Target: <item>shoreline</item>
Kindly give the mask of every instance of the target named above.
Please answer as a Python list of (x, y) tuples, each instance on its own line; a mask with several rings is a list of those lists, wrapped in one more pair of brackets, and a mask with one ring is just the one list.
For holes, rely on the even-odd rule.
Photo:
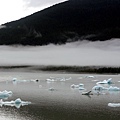
[(94, 74), (92, 73), (97, 74), (120, 74), (120, 67), (118, 66), (119, 67), (113, 66), (71, 66), (59, 65), (61, 66), (53, 65), (8, 65), (4, 66), (0, 66), (0, 71), (16, 71), (35, 72), (35, 71), (40, 72), (50, 72), (65, 73), (73, 73), (84, 74), (82, 73), (86, 74), (84, 73)]

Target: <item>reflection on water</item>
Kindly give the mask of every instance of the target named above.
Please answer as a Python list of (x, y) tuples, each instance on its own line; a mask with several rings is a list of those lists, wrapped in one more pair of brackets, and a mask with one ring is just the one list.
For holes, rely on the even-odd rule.
[[(114, 83), (112, 86), (116, 86), (120, 88), (120, 84), (118, 81), (120, 80), (120, 76), (118, 75), (89, 75), (81, 74), (83, 75), (77, 74), (58, 74), (38, 73), (36, 72), (32, 73), (26, 72), (28, 73), (16, 72), (7, 72), (7, 75), (5, 72), (1, 72), (0, 74), (5, 78), (6, 75), (6, 81), (1, 81), (0, 84), (1, 91), (4, 90), (12, 91), (13, 95), (6, 100), (3, 101), (5, 102), (14, 100), (20, 97), (21, 99), (26, 101), (30, 101), (32, 104), (27, 105), (25, 104), (19, 104), (16, 109), (16, 104), (3, 105), (0, 109), (0, 120), (54, 120), (81, 120), (79, 119), (88, 120), (97, 120), (107, 120), (105, 119), (113, 120), (117, 119), (116, 120), (120, 117), (119, 112), (120, 112), (120, 108), (118, 107), (110, 107), (109, 108), (108, 103), (119, 103), (120, 101), (119, 97), (120, 95), (120, 91), (111, 91), (107, 90), (99, 91), (92, 91), (93, 95), (82, 95), (83, 91), (86, 92), (92, 90), (93, 86), (95, 86), (97, 81), (103, 81), (101, 80), (112, 78), (112, 79)], [(85, 89), (86, 90), (74, 89), (70, 87), (74, 84), (75, 85), (84, 85)], [(12, 80), (15, 77), (20, 81), (15, 84)], [(52, 76), (55, 80), (56, 81), (52, 80), (47, 81)], [(108, 88), (111, 86), (107, 85), (103, 85), (104, 87)], [(83, 77), (85, 76), (96, 76), (94, 77)], [(35, 81), (37, 79), (40, 81)], [(63, 79), (64, 77), (64, 80), (60, 80)]]

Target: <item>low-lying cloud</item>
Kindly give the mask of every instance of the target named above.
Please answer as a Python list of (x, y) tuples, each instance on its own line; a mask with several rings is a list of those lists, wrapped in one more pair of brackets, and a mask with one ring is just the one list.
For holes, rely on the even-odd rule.
[(9, 46), (0, 46), (0, 65), (72, 65), (87, 66), (91, 65), (100, 66), (120, 66), (120, 39), (112, 39), (108, 41), (102, 41), (104, 42), (99, 41), (93, 42), (87, 41), (85, 40), (72, 43), (68, 43), (64, 45), (55, 45), (39, 46), (35, 47), (31, 46), (24, 46), (26, 47), (20, 46), (15, 47)]

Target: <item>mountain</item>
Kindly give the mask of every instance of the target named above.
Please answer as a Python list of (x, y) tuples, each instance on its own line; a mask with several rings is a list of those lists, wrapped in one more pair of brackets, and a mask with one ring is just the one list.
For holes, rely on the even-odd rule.
[(14, 21), (4, 24), (7, 27), (0, 29), (0, 44), (6, 44), (8, 45), (13, 44), (34, 45), (46, 45), (50, 43), (59, 44), (63, 44), (67, 42), (69, 42), (86, 39), (89, 40), (94, 41), (99, 40), (103, 41), (104, 40), (108, 40), (112, 38), (120, 38), (120, 12), (119, 14), (120, 8), (120, 0), (70, 0), (65, 2), (57, 4), (41, 11), (35, 13), (31, 15), (16, 21)]

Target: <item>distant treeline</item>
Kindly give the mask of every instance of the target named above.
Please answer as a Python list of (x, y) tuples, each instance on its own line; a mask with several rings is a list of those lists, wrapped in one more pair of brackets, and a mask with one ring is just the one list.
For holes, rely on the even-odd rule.
[(0, 70), (9, 70), (7, 71), (12, 70), (21, 70), (19, 69), (26, 71), (24, 70), (29, 71), (39, 71), (54, 72), (60, 72), (65, 73), (63, 72), (70, 73), (79, 73), (77, 74), (86, 73), (91, 73), (106, 74), (120, 74), (120, 67), (109, 67), (93, 66), (53, 66), (55, 65), (51, 66), (46, 66), (42, 65), (42, 66), (37, 65), (39, 66), (25, 65), (21, 66), (23, 65), (18, 66), (20, 65), (16, 66), (18, 65), (14, 66), (0, 66)]
[(59, 72), (59, 71), (63, 72), (67, 72), (82, 73), (98, 73), (102, 74), (106, 73), (111, 74), (112, 73), (116, 74), (120, 73), (120, 67), (96, 67), (92, 66), (94, 67), (89, 66), (91, 67), (87, 66), (88, 67), (84, 66), (86, 67), (76, 66), (49, 66), (41, 68), (42, 71), (54, 71)]

